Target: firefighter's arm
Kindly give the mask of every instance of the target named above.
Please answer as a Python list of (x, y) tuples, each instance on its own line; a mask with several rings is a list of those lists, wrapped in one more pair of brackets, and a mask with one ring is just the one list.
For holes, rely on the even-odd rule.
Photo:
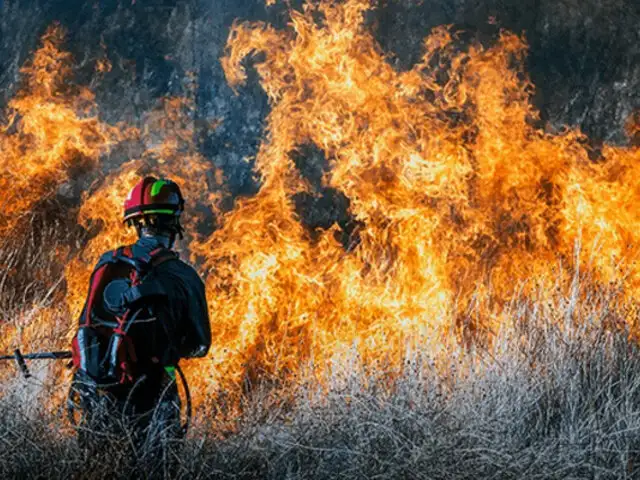
[(188, 358), (200, 358), (206, 356), (211, 346), (211, 331), (208, 311), (204, 284), (200, 283), (199, 287), (188, 300), (189, 302), (189, 316), (190, 330), (183, 342), (183, 357)]
[(211, 346), (211, 335), (208, 315), (206, 313), (200, 317), (200, 321), (192, 321), (195, 339), (197, 339), (196, 346), (188, 356), (192, 358), (200, 358), (206, 356)]
[(208, 316), (205, 320), (201, 317), (196, 318), (192, 317), (190, 323), (190, 332), (183, 338), (180, 350), (181, 356), (184, 358), (200, 358), (206, 356), (209, 350), (211, 343), (211, 338), (208, 320)]

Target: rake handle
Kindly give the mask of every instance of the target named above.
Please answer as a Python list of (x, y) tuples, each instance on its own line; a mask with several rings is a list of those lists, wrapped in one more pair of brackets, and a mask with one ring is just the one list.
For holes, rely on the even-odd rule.
[(72, 352), (68, 351), (48, 352), (40, 352), (23, 355), (17, 348), (12, 355), (6, 355), (0, 356), (0, 361), (5, 360), (15, 360), (17, 366), (25, 378), (30, 378), (31, 375), (26, 364), (25, 360), (49, 360), (68, 359), (72, 358)]
[(37, 353), (23, 354), (17, 349), (12, 355), (6, 355), (0, 356), (0, 361), (5, 360), (13, 360), (17, 357), (27, 360), (44, 360), (67, 359), (72, 359), (72, 352), (68, 351), (50, 352), (41, 352)]

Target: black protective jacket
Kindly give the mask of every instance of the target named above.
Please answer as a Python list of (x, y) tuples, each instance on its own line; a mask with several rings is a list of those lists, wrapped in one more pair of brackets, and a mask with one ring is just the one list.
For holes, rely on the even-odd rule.
[[(141, 358), (160, 357), (165, 364), (177, 363), (180, 358), (202, 357), (208, 352), (211, 342), (210, 325), (204, 284), (197, 272), (189, 265), (182, 261), (177, 256), (152, 267), (142, 280), (141, 284), (123, 293), (124, 303), (130, 308), (140, 306), (150, 306), (153, 314), (159, 319), (151, 330), (145, 323), (135, 325), (131, 332), (135, 345), (151, 347), (149, 352), (140, 351)], [(147, 254), (159, 246), (153, 238), (142, 238), (132, 248), (134, 255)]]
[[(91, 347), (92, 343), (84, 339), (93, 336), (99, 336), (101, 331), (111, 331), (109, 326), (125, 311), (143, 311), (127, 333), (135, 346), (136, 370), (142, 372), (169, 365), (176, 365), (181, 358), (203, 357), (211, 345), (211, 335), (204, 283), (192, 267), (179, 259), (176, 253), (163, 247), (160, 240), (153, 237), (143, 237), (134, 244), (103, 254), (92, 275), (87, 300), (80, 318), (79, 332), (74, 341), (74, 361), (78, 368), (90, 374), (99, 370), (96, 362), (106, 354), (102, 341), (99, 350)], [(131, 275), (136, 276), (136, 281), (130, 282)]]
[[(138, 431), (132, 437), (134, 442), (145, 441), (147, 431), (157, 431), (179, 438), (187, 428), (180, 423), (180, 399), (174, 371), (180, 359), (206, 355), (212, 341), (203, 281), (192, 267), (179, 259), (176, 253), (162, 246), (162, 239), (143, 237), (136, 243), (104, 254), (92, 274), (86, 303), (79, 320), (79, 328), (73, 342), (73, 361), (76, 369), (68, 397), (70, 420), (80, 426), (78, 440), (83, 447), (101, 452), (103, 437), (94, 435), (95, 430), (120, 432), (122, 418), (134, 419), (132, 426)], [(123, 339), (119, 347), (114, 348), (116, 338)], [(146, 428), (153, 423), (156, 430)], [(118, 365), (118, 369), (112, 371), (112, 365)]]

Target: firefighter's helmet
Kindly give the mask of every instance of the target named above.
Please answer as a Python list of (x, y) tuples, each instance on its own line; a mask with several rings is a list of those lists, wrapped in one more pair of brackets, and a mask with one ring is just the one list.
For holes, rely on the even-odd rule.
[(175, 217), (179, 217), (183, 211), (184, 207), (184, 199), (178, 185), (173, 181), (166, 179), (159, 179), (149, 176), (140, 181), (129, 193), (124, 204), (124, 222), (128, 221), (138, 217), (143, 217), (151, 215), (158, 216), (166, 215)]

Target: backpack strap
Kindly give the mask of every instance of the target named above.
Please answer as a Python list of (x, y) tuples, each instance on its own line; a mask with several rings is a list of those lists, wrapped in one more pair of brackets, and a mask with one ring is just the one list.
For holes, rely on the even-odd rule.
[(144, 278), (156, 267), (168, 261), (174, 260), (178, 258), (178, 254), (164, 247), (160, 247), (150, 252), (136, 252), (134, 248), (132, 253), (134, 257), (126, 256), (121, 260), (131, 264), (134, 268), (131, 279), (132, 281), (132, 288), (125, 292), (125, 298), (130, 305), (142, 299), (157, 296), (166, 296), (167, 294), (162, 284), (152, 280), (143, 281)]
[(131, 276), (133, 288), (129, 290), (132, 302), (147, 298), (167, 295), (162, 284), (151, 279), (142, 283), (143, 278), (160, 264), (178, 257), (176, 253), (163, 247), (149, 251), (135, 246), (123, 246), (105, 253), (99, 260), (90, 278), (87, 300), (81, 313), (79, 329), (72, 342), (73, 362), (76, 367), (97, 377), (101, 369), (102, 358), (98, 348), (99, 337), (104, 334), (103, 329), (93, 327), (106, 327), (113, 332), (109, 346), (110, 375), (117, 370), (125, 375), (117, 380), (121, 383), (132, 379), (130, 360), (136, 363), (136, 353), (128, 334), (128, 329), (140, 311), (127, 311), (123, 317), (117, 317), (113, 325), (109, 325), (98, 317), (99, 313), (95, 311), (99, 303), (103, 301), (102, 296), (107, 285), (116, 278)]
[(107, 252), (101, 257), (92, 274), (89, 284), (89, 291), (86, 303), (80, 318), (80, 326), (91, 326), (92, 322), (92, 310), (96, 302), (101, 301), (99, 293), (103, 291), (106, 286), (112, 279), (108, 272), (110, 265), (123, 262), (131, 267), (131, 281), (133, 287), (141, 287), (132, 289), (130, 301), (136, 301), (144, 297), (158, 295), (166, 295), (161, 285), (151, 282), (143, 285), (141, 280), (156, 267), (166, 262), (179, 258), (177, 253), (165, 247), (159, 247), (149, 252), (138, 248), (134, 246), (122, 246), (114, 250)]
[(176, 259), (179, 257), (177, 253), (165, 247), (159, 247), (149, 252), (141, 250), (134, 245), (133, 247), (122, 247), (115, 251), (114, 260), (128, 263), (137, 270), (142, 278), (154, 268), (162, 263), (169, 260)]
[(108, 274), (109, 266), (119, 261), (120, 256), (119, 253), (121, 249), (117, 249), (112, 251), (107, 252), (101, 256), (90, 278), (89, 285), (89, 290), (86, 303), (80, 316), (79, 323), (81, 327), (86, 326), (90, 326), (94, 323), (92, 320), (92, 311), (96, 301), (101, 301), (98, 297), (100, 292), (102, 292), (111, 279)]

